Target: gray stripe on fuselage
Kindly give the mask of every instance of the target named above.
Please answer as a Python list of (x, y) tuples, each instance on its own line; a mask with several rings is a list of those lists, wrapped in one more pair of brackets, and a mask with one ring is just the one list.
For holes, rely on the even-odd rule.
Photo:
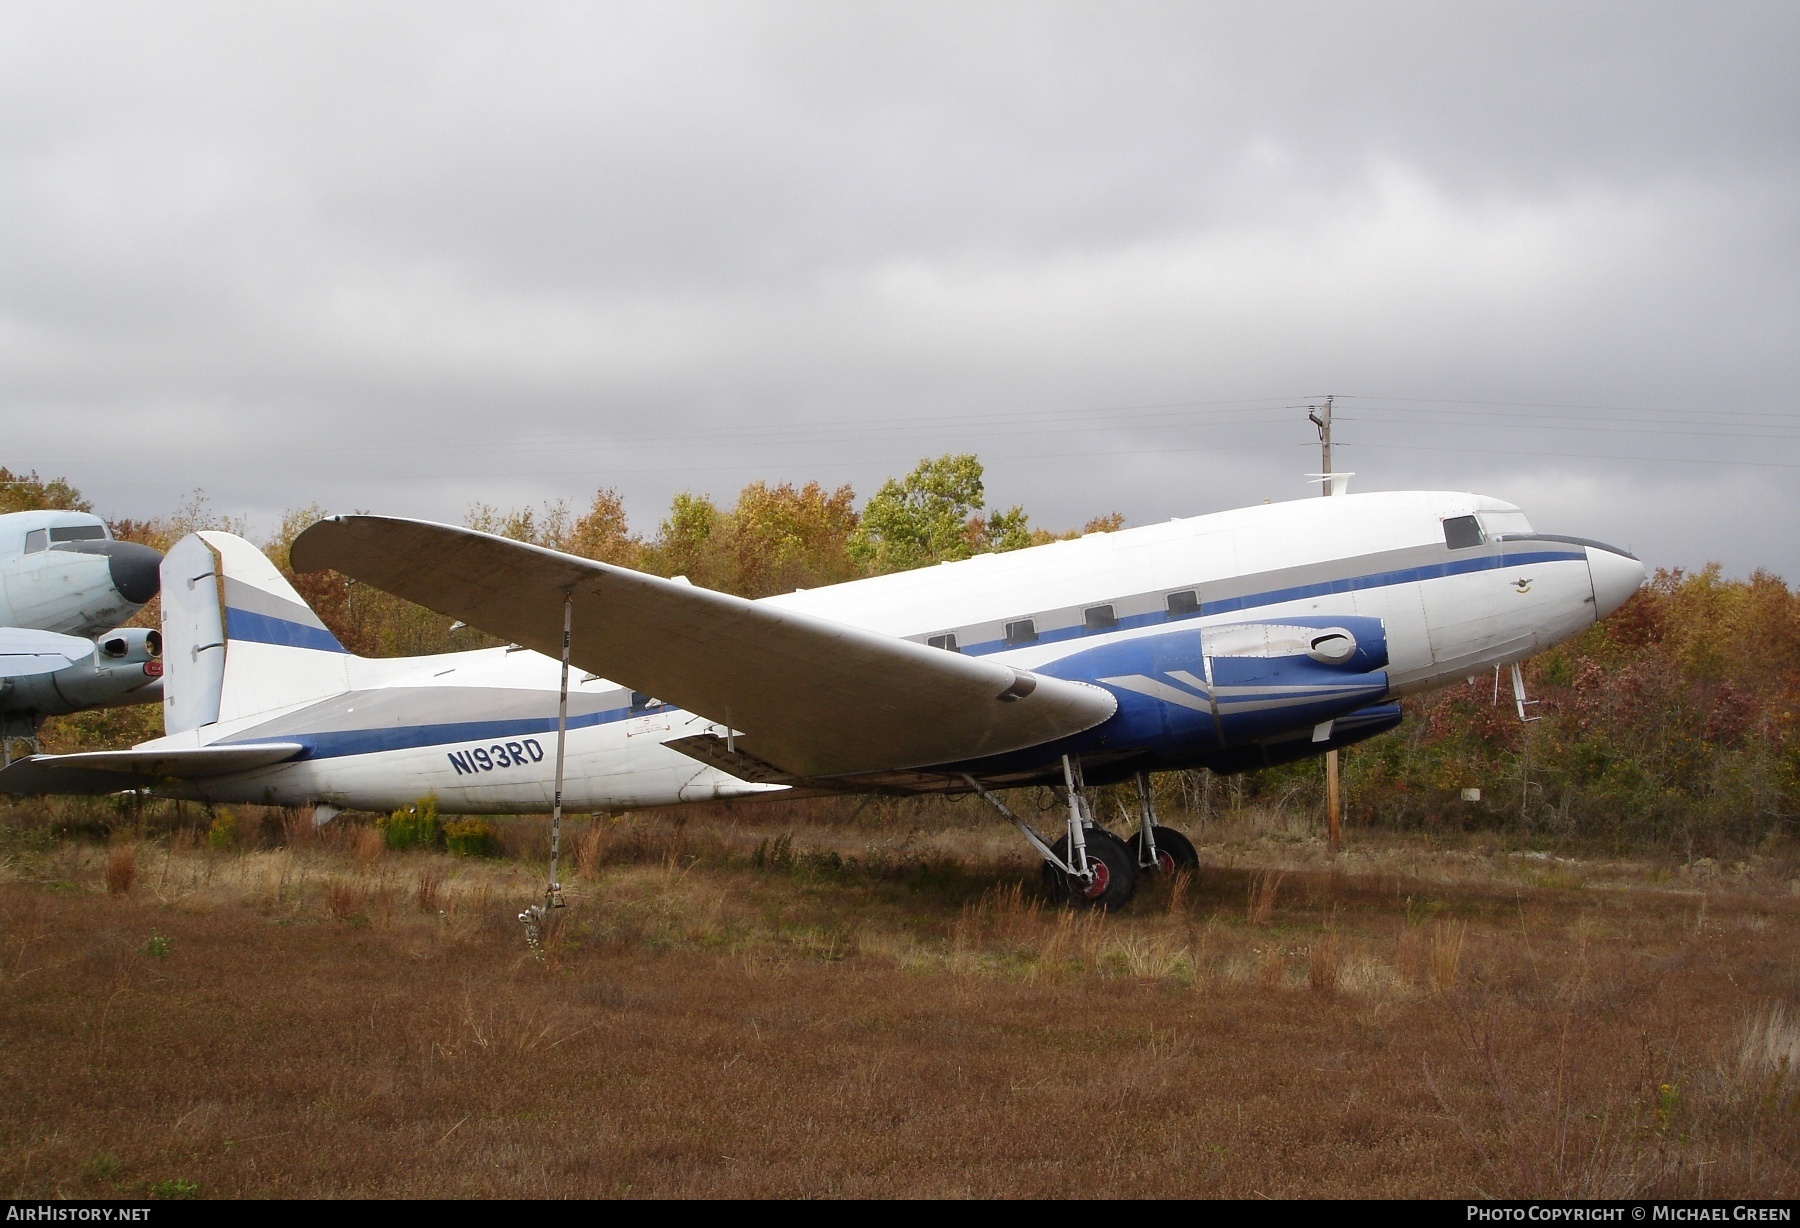
[(313, 610), (303, 603), (292, 601), (261, 589), (227, 575), (224, 579), (224, 599), (227, 607), (321, 630), (329, 631)]
[(1202, 614), (1213, 604), (1243, 597), (1353, 579), (1366, 576), (1476, 558), (1496, 557), (1504, 553), (1500, 548), (1488, 546), (1452, 551), (1441, 543), (1405, 548), (1220, 579), (1198, 585)]

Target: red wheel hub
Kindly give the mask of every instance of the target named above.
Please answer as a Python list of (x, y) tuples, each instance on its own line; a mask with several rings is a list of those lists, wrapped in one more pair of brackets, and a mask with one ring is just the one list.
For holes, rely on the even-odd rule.
[(1088, 867), (1091, 876), (1088, 882), (1080, 888), (1079, 894), (1082, 899), (1090, 900), (1097, 899), (1105, 893), (1110, 879), (1110, 873), (1104, 861), (1091, 856), (1088, 860)]

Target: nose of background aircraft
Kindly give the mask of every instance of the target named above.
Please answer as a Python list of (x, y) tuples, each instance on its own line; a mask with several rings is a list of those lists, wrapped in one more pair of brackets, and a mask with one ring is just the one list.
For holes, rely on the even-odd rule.
[(108, 544), (113, 548), (108, 550), (110, 574), (115, 588), (126, 600), (139, 605), (146, 603), (159, 592), (161, 553), (139, 543), (115, 541)]
[(1585, 548), (1596, 605), (1596, 619), (1603, 618), (1623, 605), (1641, 585), (1646, 574), (1642, 562), (1622, 550), (1591, 544)]
[(110, 579), (116, 591), (130, 603), (142, 605), (156, 595), (160, 588), (160, 566), (163, 556), (157, 551), (142, 544), (111, 539), (59, 543), (53, 548), (72, 553), (104, 556), (108, 559)]

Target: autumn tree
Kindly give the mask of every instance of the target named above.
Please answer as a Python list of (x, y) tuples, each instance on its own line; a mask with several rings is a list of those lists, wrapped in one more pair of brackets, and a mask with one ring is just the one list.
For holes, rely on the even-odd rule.
[(34, 510), (61, 510), (92, 512), (92, 505), (65, 478), (41, 479), (35, 470), (28, 473), (15, 473), (4, 467), (0, 467), (0, 514)]
[(847, 550), (858, 523), (853, 490), (847, 485), (828, 492), (815, 481), (798, 488), (788, 483), (772, 486), (759, 481), (745, 486), (732, 508), (721, 510), (708, 498), (685, 493), (677, 496), (654, 541), (645, 549), (646, 567), (663, 575), (683, 575), (695, 584), (754, 598), (854, 579), (862, 572)]
[(871, 574), (899, 571), (944, 561), (968, 558), (974, 554), (1019, 549), (1033, 544), (1028, 517), (1021, 507), (984, 511), (983, 467), (975, 454), (946, 455), (921, 461), (904, 479), (888, 479), (870, 499), (848, 544), (849, 556)]

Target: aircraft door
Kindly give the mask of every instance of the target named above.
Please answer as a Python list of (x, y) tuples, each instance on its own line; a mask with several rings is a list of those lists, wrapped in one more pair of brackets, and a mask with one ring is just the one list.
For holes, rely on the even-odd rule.
[(161, 564), (162, 622), (164, 649), (164, 714), (166, 734), (173, 734), (193, 730), (218, 721), (227, 649), (224, 625), (220, 559), (214, 549), (197, 535), (186, 536), (171, 549)]

